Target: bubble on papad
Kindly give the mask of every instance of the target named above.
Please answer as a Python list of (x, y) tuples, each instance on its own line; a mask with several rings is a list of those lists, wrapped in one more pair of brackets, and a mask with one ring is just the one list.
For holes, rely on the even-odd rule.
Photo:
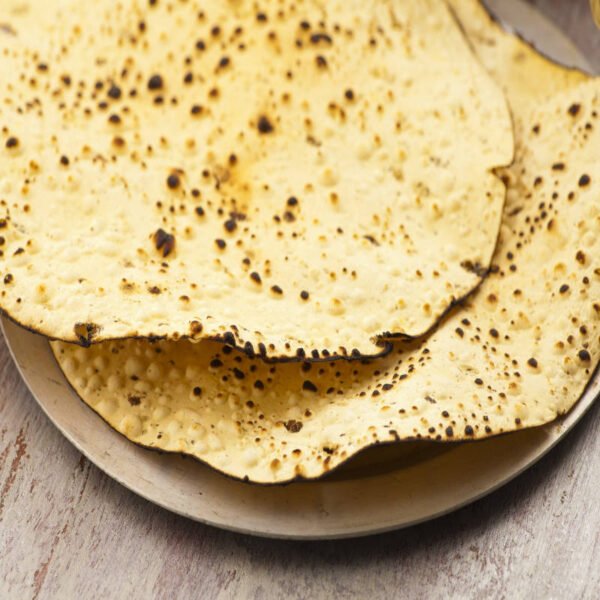
[(218, 344), (208, 343), (118, 341), (85, 349), (66, 344), (53, 345), (58, 361), (77, 393), (113, 427), (138, 444), (152, 448), (191, 455), (228, 475), (260, 483), (281, 483), (297, 478), (318, 478), (368, 446), (398, 440), (430, 440), (444, 442), (478, 439), (548, 423), (569, 410), (578, 400), (594, 372), (600, 353), (600, 180), (596, 166), (600, 148), (600, 81), (596, 80), (559, 95), (522, 118), (527, 125), (511, 175), (501, 234), (490, 275), (464, 307), (458, 307), (427, 340), (397, 344), (389, 357), (361, 363), (290, 364), (270, 365)]
[(486, 273), (497, 237), (505, 188), (492, 169), (510, 163), (513, 147), (510, 117), (501, 91), (477, 61), (445, 4), (434, 0), (304, 3), (283, 2), (259, 12), (251, 2), (167, 3), (55, 0), (36, 12), (35, 26), (17, 29), (17, 36), (0, 36), (0, 62), (6, 75), (0, 105), (0, 217), (6, 225), (0, 265), (0, 307), (17, 322), (52, 338), (85, 344), (126, 337), (220, 339), (270, 358), (322, 358), (381, 354), (380, 335), (415, 337), (428, 331), (453, 304), (473, 290)]

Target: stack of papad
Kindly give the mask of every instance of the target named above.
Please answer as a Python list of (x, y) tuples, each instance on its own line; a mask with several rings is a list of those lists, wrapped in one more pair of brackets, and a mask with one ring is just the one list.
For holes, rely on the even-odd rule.
[[(478, 439), (548, 423), (574, 406), (592, 376), (600, 355), (600, 180), (594, 167), (600, 154), (600, 81), (551, 63), (519, 39), (504, 33), (475, 0), (450, 0), (450, 4), (481, 61), (504, 90), (513, 113), (517, 148), (515, 163), (501, 173), (509, 188), (499, 239), (488, 278), (464, 304), (454, 308), (431, 335), (412, 341), (398, 341), (388, 356), (372, 360), (271, 364), (233, 348), (234, 343), (130, 340), (109, 341), (86, 348), (59, 342), (52, 344), (56, 357), (75, 390), (91, 408), (132, 441), (153, 449), (188, 454), (233, 477), (261, 483), (282, 483), (299, 478), (318, 478), (370, 445), (405, 440), (460, 441)], [(485, 132), (495, 136), (492, 122)]]

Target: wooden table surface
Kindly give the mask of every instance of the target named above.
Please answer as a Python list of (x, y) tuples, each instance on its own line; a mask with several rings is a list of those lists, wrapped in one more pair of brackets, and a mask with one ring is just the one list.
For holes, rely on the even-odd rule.
[[(571, 599), (600, 598), (600, 402), (566, 439), (540, 463), (496, 493), (447, 517), (411, 529), (373, 538), (352, 541), (307, 543), (261, 540), (223, 532), (185, 520), (140, 499), (104, 475), (77, 452), (46, 419), (26, 389), (10, 359), (4, 341), (0, 339), (0, 598), (9, 600), (27, 598), (301, 598), (486, 598)], [(593, 28), (586, 0), (535, 0), (536, 4), (568, 32), (600, 73), (600, 33)]]

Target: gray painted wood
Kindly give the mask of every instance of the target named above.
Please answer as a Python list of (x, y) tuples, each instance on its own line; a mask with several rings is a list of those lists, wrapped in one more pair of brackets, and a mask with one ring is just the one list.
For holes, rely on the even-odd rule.
[[(442, 519), (401, 532), (357, 541), (305, 543), (259, 540), (214, 530), (179, 518), (133, 495), (92, 466), (53, 428), (27, 392), (11, 362), (4, 342), (0, 339), (0, 598), (257, 598), (318, 598), (345, 597), (468, 598), (600, 598), (600, 404), (596, 405), (568, 437), (540, 463), (495, 494)], [(533, 1), (570, 33), (600, 71), (600, 34), (592, 28), (586, 0), (537, 0)]]

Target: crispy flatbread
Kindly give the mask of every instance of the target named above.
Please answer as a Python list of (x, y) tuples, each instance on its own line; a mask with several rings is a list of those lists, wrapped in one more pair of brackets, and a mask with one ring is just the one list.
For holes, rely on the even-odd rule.
[(4, 243), (0, 265), (0, 307), (18, 323), (56, 339), (84, 344), (128, 337), (218, 339), (267, 358), (325, 358), (382, 354), (382, 337), (417, 337), (430, 329), (453, 304), (470, 293), (486, 273), (497, 237), (506, 188), (492, 170), (512, 161), (512, 127), (504, 96), (471, 52), (446, 4), (437, 0), (297, 2), (281, 2), (262, 12), (249, 1), (166, 2), (53, 0), (28, 18), (33, 24), (0, 36), (3, 90), (0, 96), (0, 201)]
[(574, 406), (593, 373), (600, 355), (600, 183), (596, 165), (600, 150), (600, 81), (593, 79), (542, 104), (523, 119), (523, 129), (492, 273), (466, 305), (456, 309), (426, 341), (396, 345), (392, 356), (358, 365), (342, 361), (323, 364), (286, 364), (274, 366), (212, 343), (118, 341), (85, 349), (66, 344), (53, 345), (58, 360), (77, 393), (110, 424), (134, 442), (152, 448), (192, 455), (228, 475), (262, 483), (284, 482), (298, 477), (317, 478), (369, 445), (398, 440), (469, 441), (547, 423)]

